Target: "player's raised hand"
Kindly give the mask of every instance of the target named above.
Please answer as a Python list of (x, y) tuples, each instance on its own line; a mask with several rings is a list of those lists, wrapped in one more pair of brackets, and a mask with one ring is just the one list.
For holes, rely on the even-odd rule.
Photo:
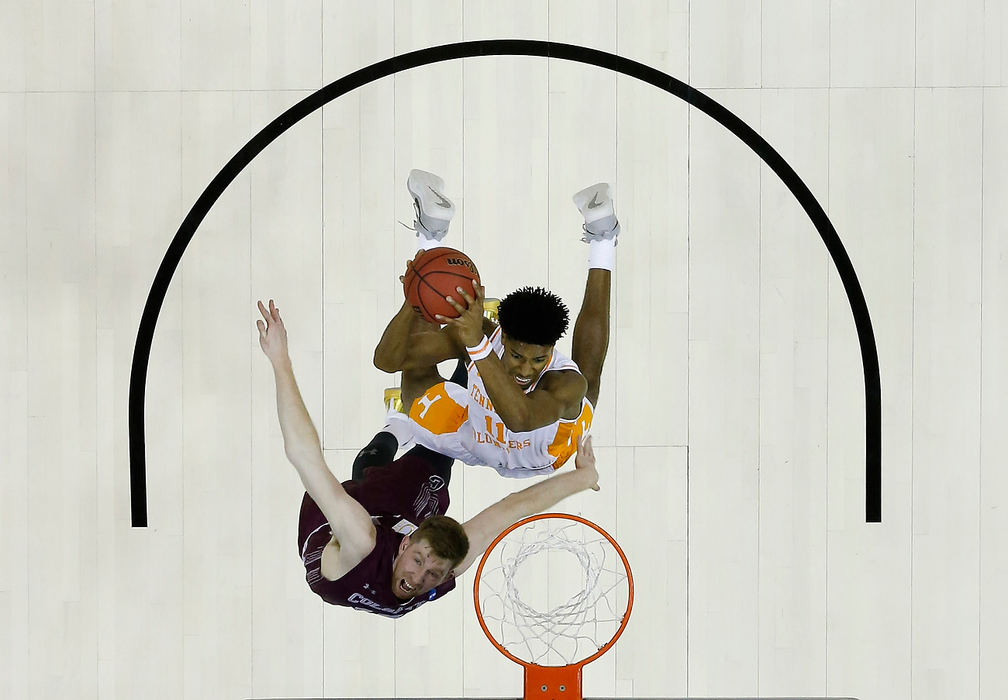
[(260, 345), (264, 353), (274, 364), (280, 360), (289, 360), (287, 338), (287, 333), (278, 309), (270, 298), (268, 311), (261, 301), (257, 301), (258, 307), (263, 319), (256, 321), (259, 334)]
[(598, 473), (596, 467), (596, 462), (591, 442), (591, 435), (586, 435), (578, 443), (575, 461), (575, 469), (585, 474), (586, 480), (590, 481), (590, 488), (595, 491), (599, 491), (598, 480)]
[(472, 290), (467, 290), (464, 286), (456, 287), (456, 295), (445, 296), (446, 301), (460, 314), (456, 319), (450, 319), (440, 315), (434, 316), (438, 321), (447, 325), (447, 330), (461, 346), (460, 350), (477, 345), (483, 337), (483, 304), (485, 288), (472, 279)]

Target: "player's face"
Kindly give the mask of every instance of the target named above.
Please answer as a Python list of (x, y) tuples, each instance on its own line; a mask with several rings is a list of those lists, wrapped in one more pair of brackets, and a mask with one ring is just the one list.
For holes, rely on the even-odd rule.
[(445, 581), (450, 574), (451, 564), (433, 554), (430, 545), (424, 540), (413, 542), (405, 538), (393, 566), (392, 586), (394, 595), (401, 600), (407, 600), (416, 596), (425, 594)]
[(511, 339), (503, 334), (502, 341), (504, 348), (504, 353), (501, 360), (505, 370), (514, 382), (523, 390), (528, 388), (540, 375), (548, 363), (553, 351), (553, 346), (534, 345)]

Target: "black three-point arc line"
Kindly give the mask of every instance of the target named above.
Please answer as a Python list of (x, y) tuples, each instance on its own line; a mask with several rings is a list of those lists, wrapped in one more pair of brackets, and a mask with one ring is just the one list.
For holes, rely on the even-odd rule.
[(881, 390), (877, 350), (867, 305), (852, 264), (829, 218), (803, 181), (787, 163), (759, 134), (719, 103), (677, 79), (641, 63), (595, 49), (545, 41), (508, 39), (456, 43), (423, 49), (380, 61), (340, 78), (297, 103), (271, 122), (240, 149), (206, 187), (182, 222), (157, 271), (139, 325), (130, 379), (129, 418), (130, 481), (132, 526), (147, 527), (144, 415), (145, 391), (150, 351), (157, 319), (172, 278), (186, 248), (208, 211), (244, 167), (286, 130), (322, 106), (355, 89), (398, 72), (443, 61), (478, 56), (522, 55), (561, 59), (593, 65), (633, 77), (670, 93), (710, 116), (751, 148), (777, 175), (798, 200), (822, 238), (844, 286), (852, 311), (860, 346), (864, 375), (866, 426), (866, 522), (881, 522)]

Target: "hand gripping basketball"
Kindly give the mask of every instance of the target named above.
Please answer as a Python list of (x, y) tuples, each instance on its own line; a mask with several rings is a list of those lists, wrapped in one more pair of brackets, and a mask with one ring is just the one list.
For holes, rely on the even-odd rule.
[[(485, 289), (476, 279), (471, 282), (472, 297), (464, 285), (457, 285), (454, 296), (450, 294), (446, 296), (446, 300), (455, 310), (458, 314), (458, 318), (447, 318), (440, 315), (435, 316), (438, 321), (449, 326), (449, 331), (454, 333), (457, 340), (461, 347), (470, 347), (479, 343), (483, 335), (483, 303), (485, 295)], [(459, 296), (467, 304), (464, 308), (459, 302)]]
[(420, 251), (409, 265), (402, 279), (405, 297), (408, 303), (430, 323), (439, 323), (438, 316), (446, 318), (455, 318), (459, 313), (459, 308), (446, 300), (447, 295), (457, 294), (456, 288), (460, 286), (468, 290), (472, 289), (472, 281), (479, 282), (479, 272), (470, 258), (460, 251), (446, 247), (439, 247), (428, 250)]

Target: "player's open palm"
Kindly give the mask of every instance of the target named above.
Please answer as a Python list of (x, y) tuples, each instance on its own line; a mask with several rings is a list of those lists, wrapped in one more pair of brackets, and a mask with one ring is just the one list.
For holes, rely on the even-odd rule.
[(287, 333), (278, 309), (271, 298), (268, 310), (260, 300), (257, 305), (263, 318), (257, 321), (257, 326), (259, 333), (260, 346), (268, 358), (274, 363), (288, 358)]

